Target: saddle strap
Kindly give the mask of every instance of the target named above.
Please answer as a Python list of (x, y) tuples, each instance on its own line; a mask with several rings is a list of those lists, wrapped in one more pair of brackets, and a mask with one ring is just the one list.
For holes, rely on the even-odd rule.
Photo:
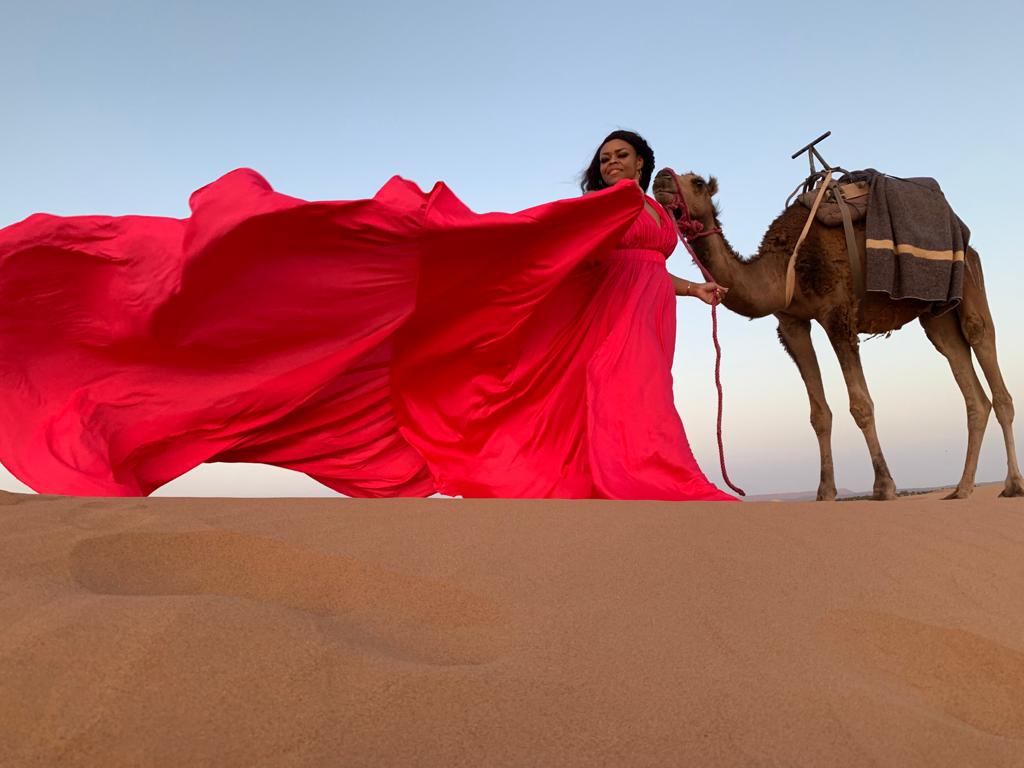
[(854, 295), (859, 299), (863, 297), (865, 292), (864, 276), (848, 204), (845, 201), (842, 188), (838, 185), (834, 185), (835, 187), (833, 194), (839, 206), (842, 217), (851, 272)]
[[(789, 307), (792, 301), (795, 290), (795, 265), (798, 253), (808, 233), (822, 199), (830, 184), (832, 177), (832, 171), (828, 170), (825, 174), (819, 186), (818, 192), (811, 207), (808, 217), (787, 265), (785, 293), (785, 308)], [(844, 209), (845, 216), (849, 215)]]

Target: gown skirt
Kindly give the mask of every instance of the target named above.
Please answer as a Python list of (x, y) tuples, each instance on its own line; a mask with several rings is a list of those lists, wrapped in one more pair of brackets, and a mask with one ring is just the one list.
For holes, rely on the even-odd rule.
[(705, 478), (695, 461), (673, 402), (671, 369), (675, 330), (675, 299), (664, 261), (676, 242), (667, 214), (627, 182), (580, 198), (556, 201), (515, 213), (473, 213), (441, 182), (429, 192), (395, 176), (370, 200), (310, 202), (279, 194), (255, 171), (239, 168), (192, 194), (189, 218), (36, 215), (0, 230), (0, 461), (19, 479), (38, 492), (95, 496), (145, 495), (203, 462), (259, 462), (297, 470), (344, 494), (357, 497), (425, 496), (438, 492), (469, 497), (732, 500)]

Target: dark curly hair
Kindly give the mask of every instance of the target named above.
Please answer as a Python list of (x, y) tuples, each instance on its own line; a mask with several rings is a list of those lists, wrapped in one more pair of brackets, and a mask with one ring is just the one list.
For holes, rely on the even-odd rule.
[(624, 141), (631, 145), (643, 162), (639, 183), (641, 188), (646, 192), (649, 186), (655, 165), (653, 150), (643, 138), (635, 132), (624, 130), (616, 130), (609, 134), (599, 145), (590, 164), (581, 176), (581, 189), (584, 193), (603, 189), (608, 186), (602, 178), (600, 171), (600, 149), (608, 142), (616, 139)]

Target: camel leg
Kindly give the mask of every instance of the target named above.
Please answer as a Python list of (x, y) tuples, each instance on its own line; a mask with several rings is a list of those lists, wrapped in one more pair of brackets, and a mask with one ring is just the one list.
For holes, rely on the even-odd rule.
[(992, 406), (976, 374), (971, 357), (971, 351), (955, 316), (950, 312), (937, 317), (927, 314), (921, 316), (920, 321), (929, 339), (940, 353), (947, 359), (955, 379), (964, 397), (967, 412), (968, 438), (967, 452), (963, 474), (955, 491), (945, 498), (967, 498), (973, 491), (979, 455), (985, 430)]
[(830, 501), (836, 498), (836, 491), (831, 441), (832, 423), (832, 414), (826, 399), (818, 362), (811, 340), (809, 321), (779, 316), (778, 336), (782, 344), (796, 364), (806, 387), (810, 403), (810, 421), (818, 439), (820, 455), (820, 480), (817, 492), (817, 501)]
[(968, 254), (964, 284), (964, 299), (958, 310), (962, 331), (976, 356), (991, 390), (996, 418), (1002, 430), (1007, 456), (1008, 471), (1003, 491), (1000, 495), (1006, 497), (1024, 496), (1024, 478), (1018, 465), (1013, 432), (1014, 408), (1012, 398), (1004, 381), (998, 364), (995, 342), (995, 331), (985, 292), (979, 257), (972, 249)]
[(896, 498), (896, 487), (885, 461), (876, 432), (873, 401), (870, 396), (859, 355), (859, 341), (855, 332), (851, 330), (855, 326), (844, 313), (835, 313), (824, 326), (839, 361), (848, 390), (851, 414), (864, 435), (870, 454), (875, 476), (872, 496), (877, 500), (888, 500)]

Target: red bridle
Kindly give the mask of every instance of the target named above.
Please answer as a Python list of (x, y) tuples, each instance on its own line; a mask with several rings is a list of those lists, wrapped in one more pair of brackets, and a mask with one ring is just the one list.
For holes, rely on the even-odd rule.
[[(671, 168), (662, 169), (671, 174), (675, 185), (675, 191), (672, 203), (662, 205), (669, 214), (674, 216), (679, 237), (696, 265), (703, 275), (706, 281), (714, 282), (712, 275), (698, 258), (689, 241), (715, 234), (721, 234), (721, 230), (718, 226), (705, 230), (702, 222), (693, 218), (684, 198), (678, 176)], [(715, 377), (718, 396), (717, 434), (722, 476), (726, 484), (741, 497), (746, 495), (744, 491), (731, 482), (726, 469), (722, 426), (724, 398), (720, 372), (721, 366), (721, 349), (718, 338), (717, 307), (719, 300), (716, 292), (711, 304), (713, 342), (716, 353)]]
[[(678, 176), (672, 168), (666, 168), (662, 170), (671, 174), (675, 187), (673, 199), (670, 203), (662, 205), (670, 212), (678, 212), (678, 216), (675, 217), (677, 230), (685, 245), (692, 240), (715, 234), (721, 234), (721, 230), (718, 226), (705, 230), (702, 222), (692, 217), (683, 195)], [(707, 280), (712, 280), (711, 276), (691, 251), (691, 254)]]

